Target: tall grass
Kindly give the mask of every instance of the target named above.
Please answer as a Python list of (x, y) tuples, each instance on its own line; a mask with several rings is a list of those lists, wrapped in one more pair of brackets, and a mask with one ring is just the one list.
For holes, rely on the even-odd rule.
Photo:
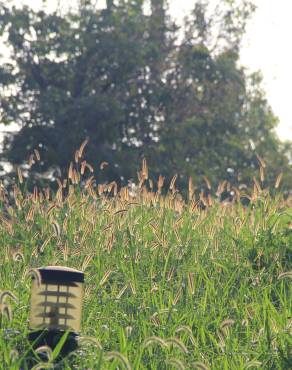
[[(124, 187), (119, 190), (116, 183), (95, 185), (91, 166), (82, 160), (84, 145), (75, 154), (75, 163), (70, 164), (67, 179), (58, 179), (58, 190), (54, 193), (49, 189), (35, 189), (31, 194), (24, 190), (24, 179), (19, 169), (19, 182), (11, 196), (1, 187), (0, 241), (0, 347), (1, 369), (26, 369), (26, 357), (31, 347), (27, 339), (30, 290), (29, 269), (53, 264), (70, 266), (86, 271), (86, 284), (80, 349), (58, 365), (65, 369), (249, 369), (288, 369), (292, 367), (291, 360), (292, 302), (291, 298), (292, 258), (292, 218), (291, 199), (284, 200), (280, 193), (271, 196), (269, 190), (260, 188), (264, 173), (263, 167), (252, 192), (243, 194), (235, 188), (233, 202), (218, 202), (216, 197), (202, 193), (195, 199), (193, 183), (189, 182), (189, 198), (186, 202), (175, 187), (176, 176), (171, 180), (170, 188), (165, 196), (161, 195), (164, 180), (161, 176), (156, 184), (148, 179), (148, 169), (145, 160), (139, 175), (139, 183), (136, 189)], [(230, 186), (227, 182), (219, 184), (217, 197)], [(48, 363), (40, 363), (38, 368), (53, 367), (48, 355)], [(242, 206), (241, 198), (249, 199), (249, 206)], [(281, 179), (277, 178), (276, 185), (278, 189)]]

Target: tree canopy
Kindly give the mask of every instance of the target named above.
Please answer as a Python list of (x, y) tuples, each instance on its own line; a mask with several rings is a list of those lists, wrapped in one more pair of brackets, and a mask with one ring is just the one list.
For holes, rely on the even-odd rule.
[[(214, 181), (227, 179), (235, 183), (248, 183), (253, 176), (259, 156), (265, 158), (269, 166), (269, 181), (282, 171), (290, 172), (291, 144), (280, 142), (275, 133), (277, 122), (261, 88), (261, 79), (256, 73), (249, 76), (239, 62), (239, 52), (247, 21), (255, 10), (250, 1), (224, 0), (211, 12), (207, 1), (196, 1), (192, 12), (179, 27), (168, 14), (165, 0), (152, 0), (150, 12), (145, 11), (145, 0), (107, 1), (106, 9), (99, 9), (90, 0), (81, 2), (64, 12), (59, 9), (49, 13), (27, 7), (11, 7), (0, 1), (0, 32), (11, 52), (11, 59), (0, 66), (0, 122), (8, 125), (14, 122), (20, 126), (19, 131), (6, 137), (1, 159), (24, 167), (35, 148), (41, 152), (41, 160), (33, 168), (35, 176), (56, 167), (65, 174), (76, 149), (84, 139), (90, 139), (86, 151), (86, 160), (95, 167), (99, 179), (108, 181), (134, 178), (141, 158), (147, 157), (153, 176), (179, 174), (178, 182), (185, 187), (189, 176), (198, 182), (203, 175)], [(99, 166), (104, 160), (110, 165), (101, 171)]]

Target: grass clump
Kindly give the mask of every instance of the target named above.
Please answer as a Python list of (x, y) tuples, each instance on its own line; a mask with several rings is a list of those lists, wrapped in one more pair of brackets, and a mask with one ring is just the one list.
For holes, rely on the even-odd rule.
[[(9, 198), (3, 190), (1, 196), (0, 235), (1, 244), (0, 253), (0, 340), (1, 368), (6, 369), (26, 368), (26, 355), (30, 349), (27, 338), (30, 289), (29, 271), (36, 267), (55, 264), (73, 267), (84, 271), (86, 275), (81, 348), (58, 364), (61, 369), (190, 369), (291, 369), (291, 334), (292, 326), (291, 273), (292, 237), (291, 218), (292, 214), (291, 201), (278, 194), (271, 196), (267, 189), (261, 189), (258, 184), (251, 194), (242, 194), (237, 190), (234, 199), (227, 203), (202, 194), (196, 200), (193, 193), (186, 203), (175, 187), (175, 178), (171, 183), (171, 188), (165, 196), (160, 195), (163, 181), (160, 176), (157, 189), (148, 179), (148, 171), (145, 161), (139, 176), (140, 183), (133, 194), (128, 187), (118, 189), (115, 183), (94, 186), (93, 176), (83, 180), (77, 165), (71, 165), (66, 181), (58, 180), (59, 188), (53, 196), (49, 189), (35, 189), (32, 194), (21, 190), (22, 183), (14, 188), (13, 196)], [(53, 367), (48, 358), (48, 363), (39, 363), (38, 368)], [(249, 205), (243, 206), (241, 200), (243, 196), (249, 198)], [(82, 161), (81, 168), (84, 176), (86, 166)]]

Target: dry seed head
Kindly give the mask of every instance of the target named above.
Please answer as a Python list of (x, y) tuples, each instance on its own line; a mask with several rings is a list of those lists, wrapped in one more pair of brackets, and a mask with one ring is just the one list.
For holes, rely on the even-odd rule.
[(39, 161), (40, 161), (41, 158), (40, 155), (39, 151), (36, 149), (34, 149), (34, 154), (38, 162)]
[(151, 293), (154, 292), (158, 291), (159, 289), (158, 285), (156, 285), (158, 284), (154, 282), (152, 288), (151, 289)]
[(181, 350), (185, 355), (186, 353), (187, 355), (188, 351), (186, 347), (183, 343), (183, 342), (178, 339), (179, 338), (173, 337), (172, 338), (168, 338), (166, 341), (166, 342), (168, 345), (172, 345), (176, 347)]
[(143, 180), (147, 180), (148, 178), (148, 171), (147, 162), (145, 158), (143, 158), (142, 163), (142, 171), (141, 173)]
[(69, 252), (69, 248), (68, 241), (66, 241), (64, 247), (62, 247), (62, 252), (64, 261), (67, 261), (68, 259)]
[(25, 218), (26, 222), (33, 221), (34, 217), (35, 209), (34, 205), (32, 205), (29, 210)]
[(12, 312), (11, 306), (8, 304), (0, 304), (0, 318), (4, 316), (6, 316), (9, 322), (11, 322), (13, 317)]
[(106, 184), (98, 184), (97, 188), (98, 192), (98, 195), (101, 196), (106, 190)]
[(18, 358), (19, 360), (19, 353), (16, 349), (12, 349), (9, 354), (10, 361), (11, 359), (13, 362), (17, 360)]
[(150, 318), (151, 323), (153, 323), (155, 327), (157, 327), (161, 326), (161, 322), (158, 316), (157, 312), (153, 314)]
[(109, 239), (108, 240), (107, 246), (106, 248), (109, 254), (111, 251), (113, 246), (114, 240), (114, 235), (112, 232), (111, 235)]
[(29, 157), (28, 164), (30, 168), (35, 162), (34, 161), (34, 154), (31, 154)]
[(103, 286), (108, 279), (110, 275), (113, 271), (109, 269), (109, 270), (106, 271), (99, 284), (101, 286)]
[(56, 180), (58, 184), (59, 188), (63, 187), (62, 181), (57, 177)]
[(47, 211), (47, 215), (48, 215), (56, 208), (56, 204), (52, 204), (48, 209)]
[(127, 326), (125, 329), (125, 333), (127, 338), (129, 338), (131, 336), (133, 329), (133, 327), (131, 326)]
[(0, 305), (2, 305), (6, 304), (7, 297), (8, 298), (9, 298), (16, 302), (17, 300), (17, 298), (12, 292), (8, 291), (2, 291), (0, 295)]
[[(218, 344), (223, 351), (225, 346), (225, 342), (224, 338), (220, 332), (217, 332), (217, 337), (218, 335), (219, 340)], [(225, 330), (229, 330), (227, 329), (229, 328), (225, 329)]]
[(193, 198), (194, 193), (194, 189), (192, 177), (189, 177), (188, 186), (188, 198), (190, 202)]
[(209, 180), (206, 176), (203, 176), (203, 178), (205, 182), (208, 189), (209, 190), (211, 190), (211, 184)]
[(21, 185), (23, 182), (23, 175), (21, 170), (20, 167), (17, 167), (17, 174), (19, 182)]
[(46, 200), (48, 200), (49, 202), (50, 198), (50, 189), (48, 186), (44, 191)]
[(182, 243), (181, 240), (180, 236), (175, 226), (173, 229), (173, 230), (175, 234), (177, 241), (181, 244)]
[(87, 189), (89, 195), (95, 200), (97, 199), (97, 195), (94, 190), (91, 184), (90, 184)]
[(167, 348), (168, 346), (168, 345), (165, 340), (157, 336), (151, 336), (147, 338), (146, 338), (143, 344), (144, 349), (145, 348), (148, 347), (148, 346), (153, 344), (157, 344), (164, 348)]
[(72, 179), (72, 183), (75, 184), (79, 184), (80, 180), (80, 176), (78, 172), (74, 169), (73, 170)]
[(74, 160), (75, 158), (75, 163), (78, 163), (80, 157), (79, 156), (79, 150), (76, 150), (75, 153)]
[(138, 263), (141, 258), (141, 254), (139, 250), (137, 248), (135, 255), (134, 262), (137, 263)]
[(173, 305), (176, 305), (181, 297), (182, 293), (182, 288), (180, 288), (177, 293), (173, 301)]
[(190, 204), (190, 210), (192, 213), (198, 210), (199, 200), (197, 200), (193, 199)]
[(209, 195), (208, 193), (207, 199), (207, 203), (210, 208), (213, 204), (213, 200), (210, 193)]
[(122, 363), (127, 370), (131, 370), (131, 367), (127, 358), (119, 352), (113, 351), (112, 352), (108, 352), (104, 355), (107, 360), (117, 359), (118, 360)]
[(103, 161), (100, 165), (100, 170), (103, 170), (107, 165), (108, 167), (109, 163), (105, 161)]
[(128, 288), (128, 284), (127, 284), (123, 286), (119, 292), (116, 297), (116, 299), (120, 299), (123, 295), (127, 289)]
[(264, 168), (265, 167), (260, 166), (260, 171), (259, 169), (260, 175), (260, 181), (263, 183), (265, 179)]
[(278, 279), (279, 280), (286, 278), (288, 278), (292, 279), (292, 271), (287, 271), (289, 272), (284, 272), (279, 274)]
[(70, 162), (69, 168), (68, 171), (68, 178), (72, 180), (73, 174), (73, 162)]
[(89, 265), (93, 257), (93, 255), (87, 255), (84, 259), (81, 266), (81, 271), (85, 271), (86, 269)]
[(167, 274), (166, 280), (169, 281), (172, 279), (174, 271), (175, 270), (174, 267), (171, 267), (168, 273)]
[(274, 187), (276, 189), (278, 189), (282, 179), (283, 175), (283, 173), (281, 173), (277, 176)]
[(154, 184), (153, 186), (153, 181), (150, 179), (148, 180), (150, 189), (153, 190)]
[(81, 166), (81, 171), (80, 169), (81, 175), (84, 175), (85, 170), (86, 166), (86, 161), (84, 161), (86, 160), (82, 161)]
[(32, 199), (34, 203), (37, 203), (39, 199), (38, 192), (38, 190), (36, 186), (34, 186), (33, 193), (33, 199)]
[(40, 286), (42, 281), (41, 275), (38, 269), (30, 269), (27, 273), (26, 271), (25, 277), (27, 276), (31, 276), (36, 280), (37, 286)]
[(199, 197), (201, 204), (207, 208), (208, 206), (208, 202), (207, 198), (204, 197), (204, 195), (203, 191), (202, 191), (199, 196)]
[(193, 362), (192, 365), (194, 368), (202, 370), (209, 370), (210, 368), (205, 364), (201, 362)]
[(14, 253), (13, 252), (12, 259), (15, 261), (20, 261), (20, 259), (23, 263), (25, 260), (25, 258), (23, 254), (19, 251), (18, 251)]
[(52, 221), (52, 226), (56, 237), (59, 238), (61, 235), (61, 230), (60, 226), (57, 221), (53, 220), (55, 221)]
[(256, 360), (252, 360), (252, 361), (247, 362), (244, 367), (244, 369), (254, 368), (254, 367), (258, 368), (262, 366), (262, 362)]
[(89, 140), (87, 139), (83, 141), (78, 151), (78, 154), (79, 158), (82, 158), (84, 149), (86, 145), (87, 145)]
[(175, 333), (177, 333), (183, 332), (187, 333), (190, 339), (192, 344), (195, 345), (195, 339), (193, 335), (192, 331), (190, 327), (185, 325), (183, 325), (179, 327), (175, 330)]
[(91, 173), (95, 172), (94, 171), (94, 168), (88, 163), (86, 163), (86, 166)]
[(50, 369), (54, 369), (55, 367), (55, 365), (51, 362), (43, 362), (39, 363), (31, 368), (31, 370), (37, 370)]
[(135, 285), (131, 282), (129, 284), (133, 295), (136, 295), (137, 292), (136, 291)]
[(96, 338), (89, 336), (80, 336), (82, 337), (78, 337), (78, 343), (85, 344), (91, 344), (95, 345), (98, 349), (102, 350), (103, 349), (101, 344), (100, 343)]
[(160, 175), (159, 176), (157, 185), (159, 192), (163, 186), (165, 178)]
[(255, 177), (253, 177), (254, 185), (254, 194), (257, 198), (257, 196), (262, 190), (258, 182)]
[(266, 165), (263, 159), (258, 155), (256, 155), (258, 161), (261, 167), (265, 168), (266, 166)]
[(172, 359), (167, 360), (166, 363), (174, 367), (175, 367), (180, 370), (185, 370), (186, 368), (186, 367), (181, 360), (172, 358)]
[(113, 213), (113, 216), (118, 215), (116, 214), (124, 213), (128, 211), (128, 209), (121, 209)]
[(113, 189), (113, 195), (116, 196), (118, 191), (118, 187), (116, 182), (114, 181), (110, 183), (108, 188), (108, 192), (111, 192)]
[(92, 186), (92, 183), (94, 179), (94, 176), (91, 176), (90, 178), (86, 180), (85, 185), (85, 189), (86, 189), (90, 186)]
[(34, 351), (37, 355), (41, 354), (39, 355), (44, 355), (45, 353), (48, 362), (52, 361), (52, 349), (48, 346), (44, 345), (39, 347)]
[(188, 285), (191, 295), (194, 295), (195, 291), (194, 282), (194, 273), (192, 272), (188, 272), (187, 277), (188, 281)]
[(173, 191), (174, 190), (174, 186), (178, 175), (176, 173), (171, 180), (169, 187), (169, 190)]
[(226, 332), (224, 331), (235, 324), (235, 321), (231, 319), (227, 319), (223, 321), (220, 325), (220, 329), (224, 332)]

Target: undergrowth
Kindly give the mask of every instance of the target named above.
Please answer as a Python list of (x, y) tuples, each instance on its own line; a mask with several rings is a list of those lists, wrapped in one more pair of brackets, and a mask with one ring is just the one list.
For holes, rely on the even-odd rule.
[[(48, 189), (36, 189), (31, 193), (25, 191), (21, 170), (12, 195), (1, 188), (0, 244), (0, 347), (1, 369), (28, 369), (27, 355), (30, 351), (28, 317), (29, 313), (31, 280), (28, 273), (31, 268), (49, 265), (65, 265), (84, 271), (86, 276), (81, 341), (78, 351), (56, 364), (48, 354), (47, 363), (40, 359), (34, 368), (95, 369), (271, 369), (292, 369), (291, 347), (292, 313), (291, 287), (292, 225), (291, 199), (284, 200), (280, 192), (272, 195), (256, 181), (252, 192), (243, 194), (236, 188), (231, 202), (218, 202), (218, 196), (229, 186), (226, 182), (219, 185), (216, 198), (202, 193), (195, 198), (191, 182), (189, 188), (189, 198), (186, 202), (176, 189), (174, 176), (166, 195), (161, 196), (164, 178), (160, 177), (157, 184), (148, 180), (148, 170), (145, 160), (135, 189), (126, 187), (119, 189), (115, 183), (95, 185), (90, 166), (81, 159), (84, 146), (75, 154), (75, 163), (70, 165), (67, 180), (58, 179), (59, 189), (54, 194)], [(242, 205), (242, 197), (249, 200), (249, 205)]]

